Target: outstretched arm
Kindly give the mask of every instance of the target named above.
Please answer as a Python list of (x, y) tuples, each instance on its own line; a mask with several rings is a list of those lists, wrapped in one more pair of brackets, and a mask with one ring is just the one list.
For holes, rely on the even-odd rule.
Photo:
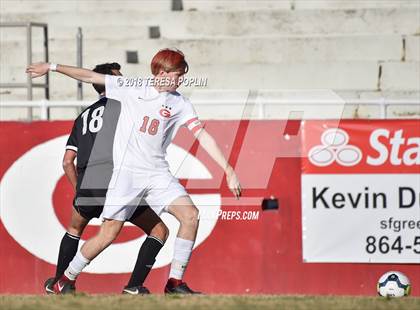
[(200, 144), (207, 152), (225, 172), (228, 186), (232, 193), (239, 199), (242, 190), (240, 185), (239, 180), (234, 170), (230, 165), (224, 156), (213, 137), (203, 128), (194, 133), (195, 137), (199, 140)]
[(26, 73), (31, 74), (32, 78), (40, 77), (44, 75), (50, 71), (55, 71), (63, 74), (80, 81), (93, 84), (100, 84), (105, 85), (105, 75), (98, 73), (88, 69), (81, 68), (63, 65), (55, 65), (48, 63), (35, 63), (27, 67)]

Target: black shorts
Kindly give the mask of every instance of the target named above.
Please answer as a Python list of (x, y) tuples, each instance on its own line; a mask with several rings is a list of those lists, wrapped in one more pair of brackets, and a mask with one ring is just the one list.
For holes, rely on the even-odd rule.
[[(76, 211), (84, 218), (89, 221), (93, 218), (99, 218), (103, 210), (107, 189), (100, 189), (80, 190), (80, 188), (77, 192), (73, 201), (73, 206)], [(148, 206), (141, 203), (137, 208), (133, 215), (128, 221), (131, 221), (136, 218), (144, 212), (148, 207)]]

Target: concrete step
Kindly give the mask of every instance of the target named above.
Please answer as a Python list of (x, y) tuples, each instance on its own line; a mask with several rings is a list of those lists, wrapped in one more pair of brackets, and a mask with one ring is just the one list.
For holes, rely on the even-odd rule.
[(121, 35), (135, 36), (138, 30), (141, 37), (148, 26), (161, 26), (161, 37), (174, 38), (181, 38), (215, 36), (255, 36), (303, 34), (411, 34), (420, 33), (419, 10), (406, 8), (400, 9), (372, 9), (327, 11), (323, 10), (300, 10), (296, 11), (274, 10), (225, 12), (225, 11), (160, 12), (153, 14), (141, 14), (135, 11), (127, 11), (107, 12), (100, 14), (93, 14), (89, 12), (78, 12), (76, 16), (71, 12), (54, 12), (50, 14), (33, 13), (10, 13), (1, 15), (1, 22), (39, 22), (48, 23), (50, 32), (54, 33), (54, 28), (65, 29), (55, 31), (63, 34), (69, 26), (69, 37), (74, 37), (76, 27), (87, 28), (86, 32), (108, 34), (112, 37)]
[(297, 10), (303, 9), (314, 10), (324, 9), (329, 10), (352, 10), (364, 8), (420, 8), (420, 3), (416, 0), (291, 0), (293, 7)]
[[(28, 108), (20, 108), (22, 107), (14, 108), (9, 107), (5, 108), (0, 107), (0, 121), (29, 121), (30, 109)], [(77, 108), (68, 107), (60, 108), (50, 108), (50, 120), (74, 120), (80, 112)], [(34, 121), (41, 120), (41, 111), (37, 108), (33, 108), (32, 113)]]
[[(272, 64), (265, 65), (251, 64), (245, 66), (240, 64), (222, 65), (217, 64), (207, 65), (192, 66), (188, 76), (192, 77), (207, 78), (207, 88), (219, 89), (258, 88), (268, 88), (273, 89), (292, 88), (303, 89), (322, 88), (344, 90), (352, 90), (356, 89), (369, 90), (376, 90), (378, 87), (378, 62), (339, 62), (337, 63), (310, 63), (304, 64), (300, 63)], [(139, 69), (137, 76), (144, 72), (148, 72), (148, 68)], [(13, 76), (12, 72), (5, 72), (7, 76)], [(63, 87), (66, 87), (67, 83), (63, 81)], [(401, 89), (408, 89), (403, 84)], [(61, 86), (57, 89), (63, 89)], [(132, 74), (126, 73), (127, 76)], [(24, 74), (20, 76), (24, 78)]]
[(382, 69), (382, 73), (380, 81), (380, 90), (390, 91), (399, 90), (399, 91), (406, 90), (415, 90), (420, 91), (420, 62), (390, 62), (388, 63), (384, 63), (381, 65)]
[(387, 116), (390, 118), (399, 119), (397, 118), (405, 119), (410, 118), (415, 119), (419, 119), (420, 117), (420, 104), (416, 105), (394, 105), (388, 106), (387, 111)]
[[(58, 89), (56, 83), (51, 83), (51, 87), (50, 100), (77, 100), (76, 82), (71, 82), (67, 81), (67, 88)], [(19, 88), (8, 89), (0, 88), (0, 100), (4, 102), (7, 101), (15, 101), (19, 100), (24, 101), (28, 99), (26, 89), (17, 89)], [(97, 98), (97, 94), (94, 90), (91, 85), (84, 85), (83, 92), (84, 96), (84, 100), (90, 101), (94, 102)], [(45, 99), (45, 96), (43, 90), (37, 88), (33, 90), (33, 100), (41, 100)]]
[(237, 0), (233, 1), (225, 0), (218, 0), (214, 1), (208, 0), (183, 0), (184, 10), (189, 11), (233, 11), (256, 10), (279, 9), (290, 10), (292, 6), (292, 0), (282, 0), (278, 1), (274, 0)]
[[(399, 91), (420, 92), (420, 62), (387, 62), (379, 64), (375, 62), (335, 62), (333, 63), (296, 63), (274, 64), (249, 64), (245, 66), (240, 64), (223, 65), (217, 64), (192, 66), (190, 72), (187, 77), (194, 77), (204, 79), (207, 83), (201, 86), (181, 87), (181, 91), (188, 91), (192, 89), (242, 89), (314, 89), (355, 90), (374, 91), (378, 89), (386, 91)], [(61, 99), (67, 96), (71, 96), (73, 100), (76, 95), (76, 83), (54, 72), (51, 76), (51, 98)], [(0, 82), (26, 82), (26, 76), (24, 66), (20, 67), (10, 67), (1, 71)], [(151, 76), (148, 65), (123, 65), (123, 73), (127, 76)], [(95, 95), (90, 86), (86, 84), (85, 89)], [(1, 91), (8, 91), (15, 94), (13, 89), (1, 89)], [(382, 73), (379, 80), (379, 65)]]
[(255, 64), (243, 65), (233, 64), (229, 66), (216, 64), (210, 65), (195, 66), (191, 68), (190, 76), (204, 76), (208, 77), (208, 88), (235, 89), (241, 88), (300, 89), (323, 89), (352, 90), (356, 89), (371, 90), (377, 89), (378, 64), (375, 62), (345, 62), (331, 63), (292, 63), (261, 65)]
[(151, 13), (171, 10), (171, 0), (143, 0), (139, 1), (127, 0), (120, 0), (116, 1), (102, 0), (35, 0), (37, 1), (29, 0), (2, 0), (0, 3), (0, 9), (3, 14), (18, 12), (26, 13), (37, 12), (41, 14), (56, 12), (71, 12), (76, 15), (77, 13), (84, 12), (98, 13), (109, 12), (114, 13), (129, 10), (134, 10), (140, 12), (144, 12)]
[[(419, 10), (407, 9), (360, 9), (362, 10), (338, 11), (312, 10), (292, 11), (276, 10), (272, 11), (242, 12), (192, 12), (186, 16), (179, 15), (162, 24), (162, 33), (168, 37), (174, 37), (186, 35), (211, 36), (229, 35), (234, 36), (265, 35), (318, 34), (411, 34), (420, 33)], [(176, 22), (176, 27), (169, 25), (171, 21)]]
[[(367, 8), (414, 8), (419, 7), (418, 1), (414, 0), (348, 0), (183, 0), (183, 5), (184, 11), (245, 11), (281, 9), (287, 10), (294, 9), (298, 10), (303, 9), (317, 10), (324, 9), (345, 10)], [(57, 0), (53, 1), (49, 0), (39, 0), (35, 1), (31, 0), (2, 0), (0, 3), (0, 10), (5, 13), (18, 12), (36, 12), (45, 13), (71, 11), (75, 13), (83, 11), (87, 11), (100, 13), (107, 12), (117, 12), (127, 10), (134, 10), (138, 12), (158, 12), (171, 10), (171, 0), (143, 0), (139, 1), (125, 0), (114, 1), (92, 0)]]
[[(249, 64), (245, 66), (240, 64), (223, 65), (217, 64), (192, 66), (187, 77), (207, 78), (206, 88), (211, 89), (312, 89), (357, 90), (377, 90), (379, 66), (377, 62), (331, 62), (329, 63), (310, 63), (258, 64)], [(51, 81), (52, 91), (57, 90), (57, 95), (69, 87), (73, 88), (68, 79), (61, 77), (56, 79), (55, 74), (51, 74), (54, 76)], [(126, 76), (150, 76), (149, 66), (138, 66), (136, 71), (134, 67), (129, 70), (123, 67), (123, 71)], [(18, 75), (16, 80), (24, 81), (26, 77), (22, 68), (2, 71), (2, 79)], [(416, 89), (403, 84), (404, 78), (392, 89)], [(397, 67), (393, 73), (398, 77), (400, 72)], [(392, 82), (387, 82), (388, 88), (392, 86)], [(182, 87), (181, 90), (189, 89), (192, 87)]]
[[(191, 66), (205, 64), (277, 64), (293, 62), (298, 63), (358, 61), (399, 61), (403, 59), (403, 37), (398, 35), (388, 35), (386, 36), (329, 36), (254, 38), (236, 38), (189, 40), (170, 40), (166, 39), (156, 40), (85, 40), (83, 45), (84, 63), (90, 66), (102, 61), (118, 60), (122, 64), (126, 64), (125, 51), (129, 50), (138, 51), (140, 64), (148, 64), (157, 51), (165, 47), (175, 47), (183, 51)], [(52, 40), (49, 45), (51, 61), (61, 63), (76, 62), (76, 40), (64, 39)], [(8, 51), (0, 56), (1, 64), (26, 63), (26, 42), (0, 42), (0, 49)], [(406, 44), (409, 59), (415, 59), (415, 53), (420, 41), (420, 37), (409, 37)], [(34, 61), (42, 60), (44, 53), (42, 43), (33, 45), (33, 57)]]
[(271, 9), (294, 9), (298, 10), (303, 9), (312, 9), (317, 10), (321, 9), (338, 10), (344, 10), (366, 8), (390, 8), (413, 7), (418, 7), (419, 5), (417, 1), (413, 0), (367, 0), (369, 1), (363, 0), (273, 0), (269, 1), (265, 0), (215, 0), (184, 0), (184, 10), (191, 10), (210, 11), (217, 10), (235, 11), (246, 10)]
[(405, 57), (406, 61), (420, 61), (420, 36), (410, 36), (406, 38), (405, 39)]
[[(125, 26), (115, 26), (106, 28), (103, 26), (87, 26), (82, 29), (83, 40), (96, 39), (102, 39), (100, 40), (108, 39), (110, 40), (123, 38), (127, 40), (138, 39), (149, 39), (149, 30), (147, 26), (135, 26), (129, 28)], [(50, 40), (67, 39), (76, 40), (76, 36), (79, 28), (75, 26), (63, 26), (59, 25), (57, 26), (49, 27), (48, 32), (48, 36)], [(0, 28), (0, 38), (2, 42), (9, 41), (21, 41), (26, 42), (26, 28)], [(43, 28), (34, 27), (32, 31), (32, 42), (43, 41)]]
[(53, 11), (48, 13), (39, 12), (35, 11), (31, 12), (23, 12), (19, 11), (6, 14), (2, 13), (1, 18), (1, 22), (30, 22), (47, 23), (51, 26), (68, 26), (77, 27), (96, 26), (100, 25), (106, 28), (113, 26), (126, 26), (129, 32), (131, 27), (147, 25), (156, 25), (177, 14), (167, 11), (160, 11), (155, 13), (145, 12), (141, 12), (134, 10), (121, 10), (123, 11), (109, 12), (104, 12), (100, 13), (93, 11)]
[[(77, 100), (77, 83), (76, 81), (58, 73), (50, 73), (50, 96), (51, 100)], [(0, 72), (0, 83), (26, 83), (27, 79), (27, 75), (25, 73), (25, 65), (23, 64), (18, 66), (10, 66), (3, 70), (4, 66)], [(2, 97), (2, 100), (27, 100), (26, 89), (18, 88), (0, 88), (0, 93)], [(150, 71), (149, 66), (129, 65), (125, 65), (122, 71), (125, 76), (146, 76), (150, 75)], [(83, 84), (83, 92), (85, 97), (89, 99), (94, 100), (98, 95), (90, 84)], [(34, 100), (45, 98), (43, 89), (38, 88), (33, 88)], [(35, 83), (44, 83), (46, 78), (42, 77), (31, 80)], [(85, 67), (92, 68), (93, 65)], [(104, 62), (106, 61), (98, 61), (98, 63)]]
[[(420, 102), (420, 90), (399, 90), (397, 91), (380, 91), (368, 92), (362, 91), (350, 92), (347, 96), (350, 96), (350, 94), (354, 94), (358, 97), (354, 97), (357, 99), (376, 100), (374, 99), (392, 100), (405, 100), (416, 101)], [(344, 98), (347, 98), (345, 94), (344, 93)]]

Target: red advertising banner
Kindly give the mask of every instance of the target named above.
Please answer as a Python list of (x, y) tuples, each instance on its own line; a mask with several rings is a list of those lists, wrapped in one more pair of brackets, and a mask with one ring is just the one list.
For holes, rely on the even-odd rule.
[[(376, 295), (376, 281), (384, 272), (395, 269), (404, 272), (412, 281), (413, 295), (420, 296), (420, 268), (418, 264), (318, 263), (304, 262), (302, 236), (301, 184), (302, 170), (301, 159), (295, 151), (299, 151), (302, 135), (311, 123), (307, 121), (296, 135), (286, 139), (283, 131), (291, 126), (299, 129), (300, 122), (272, 121), (207, 121), (206, 128), (214, 137), (237, 170), (244, 189), (243, 198), (236, 202), (227, 187), (221, 170), (197, 144), (185, 129), (179, 132), (168, 155), (175, 164), (180, 156), (188, 156), (188, 161), (196, 167), (193, 172), (180, 172), (179, 178), (198, 205), (211, 205), (213, 209), (222, 212), (219, 217), (201, 220), (199, 235), (185, 279), (193, 288), (208, 293), (248, 294), (315, 294)], [(0, 165), (0, 217), (0, 294), (43, 293), (43, 281), (54, 274), (60, 240), (69, 222), (74, 194), (62, 171), (61, 163), (65, 142), (72, 125), (70, 121), (24, 123), (3, 121), (0, 125), (0, 147), (2, 151)], [(134, 226), (126, 226), (117, 240), (97, 258), (78, 279), (77, 290), (90, 293), (119, 293), (127, 281), (145, 235)], [(145, 284), (155, 293), (162, 293), (168, 275), (171, 251), (169, 238), (167, 249), (160, 253), (154, 268)], [(364, 150), (363, 142), (354, 141), (352, 131), (367, 125), (381, 127), (382, 122), (345, 122), (350, 144)], [(279, 200), (279, 210), (261, 211), (261, 201), (271, 195)], [(408, 164), (414, 158), (407, 143), (401, 145), (399, 157)], [(98, 230), (98, 223), (92, 222), (81, 237), (84, 241)], [(236, 218), (234, 212), (259, 212), (256, 219)], [(176, 235), (176, 221), (168, 216), (164, 220), (170, 228), (170, 238)], [(391, 173), (414, 174), (411, 167), (400, 166)], [(310, 144), (302, 146), (306, 150), (322, 142), (315, 132)], [(413, 137), (412, 132), (405, 129), (409, 123), (401, 122), (404, 130), (400, 139)], [(335, 165), (322, 167), (314, 166), (312, 173), (323, 173)], [(379, 142), (392, 139), (395, 133), (391, 131), (388, 136), (378, 136)], [(366, 153), (376, 158), (383, 146)], [(392, 122), (385, 122), (387, 130), (393, 129)], [(392, 150), (384, 162), (390, 164)], [(419, 126), (418, 121), (407, 121)]]
[(397, 173), (420, 174), (420, 120), (388, 120), (384, 121), (354, 120), (346, 120), (339, 123), (340, 128), (336, 129), (337, 121), (304, 121), (303, 148), (304, 158), (303, 163), (303, 173), (338, 174), (388, 174)]

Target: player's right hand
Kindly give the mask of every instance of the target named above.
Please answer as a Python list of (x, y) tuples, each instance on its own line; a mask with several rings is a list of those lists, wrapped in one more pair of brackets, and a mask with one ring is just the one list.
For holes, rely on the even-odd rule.
[(46, 74), (49, 70), (49, 63), (44, 63), (40, 62), (42, 63), (36, 63), (29, 65), (26, 69), (26, 73), (30, 74), (32, 78), (40, 77)]

